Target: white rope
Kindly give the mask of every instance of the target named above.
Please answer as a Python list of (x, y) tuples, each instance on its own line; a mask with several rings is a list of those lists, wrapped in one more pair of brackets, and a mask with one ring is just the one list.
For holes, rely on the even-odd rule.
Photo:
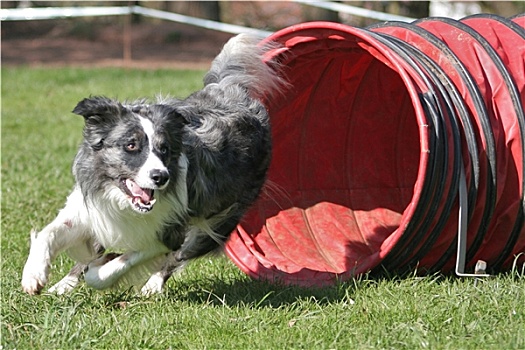
[(295, 2), (316, 7), (322, 8), (330, 10), (337, 12), (341, 12), (361, 17), (376, 19), (382, 21), (394, 21), (411, 22), (417, 19), (408, 17), (385, 13), (366, 9), (349, 5), (327, 1), (301, 0), (291, 0)]
[(177, 22), (201, 27), (234, 34), (245, 33), (250, 33), (262, 37), (266, 37), (273, 33), (271, 32), (252, 28), (208, 20), (187, 16), (175, 13), (157, 10), (134, 5), (133, 9), (133, 13), (145, 16)]
[(125, 7), (72, 7), (32, 8), (0, 9), (0, 20), (5, 21), (28, 20), (38, 20), (62, 18), (92, 16), (126, 15), (135, 14), (187, 24), (209, 29), (235, 34), (244, 33), (250, 33), (260, 37), (268, 37), (272, 32), (241, 26), (187, 16), (169, 12), (152, 9), (139, 6)]
[(95, 16), (120, 15), (126, 15), (131, 13), (131, 7), (49, 7), (47, 8), (24, 8), (0, 9), (0, 20), (3, 21), (28, 20), (39, 20), (74, 17)]
[[(252, 28), (230, 24), (183, 15), (175, 13), (137, 6), (130, 7), (126, 6), (115, 7), (93, 7), (64, 7), (0, 9), (0, 21), (29, 20), (39, 20), (76, 17), (93, 16), (126, 15), (135, 14), (187, 24), (213, 30), (235, 34), (244, 33), (250, 33), (262, 37), (268, 37), (273, 32)], [(415, 18), (394, 15), (343, 4), (326, 1), (298, 0), (292, 0), (294, 2), (339, 12), (348, 13), (353, 15), (385, 21), (394, 21), (413, 22)]]

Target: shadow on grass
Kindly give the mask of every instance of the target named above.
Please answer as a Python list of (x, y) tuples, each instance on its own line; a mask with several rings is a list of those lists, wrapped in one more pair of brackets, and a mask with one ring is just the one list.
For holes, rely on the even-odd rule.
[[(455, 280), (464, 280), (464, 278), (459, 278), (452, 273), (443, 273), (437, 272), (431, 273), (415, 269), (395, 272), (379, 269), (373, 273), (364, 274), (332, 286), (307, 288), (296, 286), (282, 285), (259, 280), (254, 280), (244, 275), (226, 276), (193, 276), (189, 274), (184, 274), (169, 281), (163, 293), (149, 297), (145, 297), (133, 290), (110, 292), (104, 296), (103, 305), (119, 308), (128, 303), (161, 302), (169, 304), (173, 302), (194, 305), (219, 306), (230, 308), (241, 307), (256, 308), (274, 308), (287, 307), (299, 303), (314, 303), (320, 306), (324, 306), (336, 303), (353, 303), (355, 298), (363, 289), (379, 287), (385, 283), (390, 284), (392, 289), (400, 286), (404, 288), (412, 284), (416, 285), (420, 283), (431, 284), (450, 283)], [(496, 275), (514, 280), (522, 280), (525, 276), (525, 265), (521, 265)], [(475, 284), (477, 279), (470, 279)]]
[(192, 304), (203, 304), (232, 307), (240, 306), (257, 308), (264, 307), (278, 308), (282, 306), (287, 306), (299, 302), (314, 302), (318, 305), (327, 305), (335, 302), (339, 303), (345, 301), (352, 302), (352, 298), (359, 289), (372, 287), (377, 284), (379, 280), (365, 275), (331, 286), (309, 288), (272, 283), (265, 281), (251, 279), (245, 276), (231, 280), (216, 279), (218, 280), (206, 279), (193, 280), (185, 277), (178, 278), (168, 285), (161, 298), (186, 302)]

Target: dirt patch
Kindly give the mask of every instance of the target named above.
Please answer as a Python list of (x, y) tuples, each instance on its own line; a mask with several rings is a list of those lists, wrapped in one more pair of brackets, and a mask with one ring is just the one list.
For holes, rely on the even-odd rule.
[(98, 21), (84, 21), (76, 19), (41, 21), (3, 22), (1, 30), (2, 38), (1, 59), (3, 65), (60, 66), (127, 66), (145, 68), (161, 68), (165, 67), (188, 68), (207, 68), (224, 44), (233, 35), (172, 22), (143, 20), (130, 26), (130, 59), (125, 59), (125, 26), (123, 18)]

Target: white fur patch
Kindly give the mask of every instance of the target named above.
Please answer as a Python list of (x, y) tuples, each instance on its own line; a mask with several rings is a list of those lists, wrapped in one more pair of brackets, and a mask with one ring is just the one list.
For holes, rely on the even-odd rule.
[(141, 295), (148, 296), (161, 293), (163, 289), (164, 283), (164, 279), (161, 273), (157, 272), (150, 277), (146, 284), (142, 287), (141, 291)]
[(160, 254), (154, 250), (135, 252), (128, 252), (109, 261), (105, 255), (89, 264), (89, 267), (85, 274), (85, 280), (88, 286), (98, 289), (105, 289), (114, 287), (123, 288), (128, 288), (131, 286), (139, 287), (143, 286), (150, 276), (161, 268), (166, 260), (166, 254)]
[(71, 291), (77, 286), (79, 282), (79, 278), (78, 276), (66, 275), (64, 278), (50, 288), (49, 291), (51, 293), (55, 293), (59, 295), (65, 294)]
[[(153, 151), (153, 145), (152, 141), (154, 136), (154, 129), (153, 125), (151, 121), (143, 117), (139, 117), (141, 122), (142, 127), (148, 137), (149, 143), (149, 149), (150, 151), (147, 159), (140, 169), (137, 176), (134, 180), (140, 187), (145, 188), (157, 189), (158, 188), (154, 181), (151, 178), (150, 174), (152, 170), (159, 170), (168, 172), (168, 170), (161, 160)], [(167, 186), (167, 183), (161, 187), (164, 188)]]
[(102, 257), (89, 264), (89, 268), (85, 275), (85, 280), (88, 285), (96, 289), (105, 289), (110, 287), (116, 283), (122, 272), (128, 268), (126, 262), (126, 258), (124, 255), (107, 262), (105, 257)]

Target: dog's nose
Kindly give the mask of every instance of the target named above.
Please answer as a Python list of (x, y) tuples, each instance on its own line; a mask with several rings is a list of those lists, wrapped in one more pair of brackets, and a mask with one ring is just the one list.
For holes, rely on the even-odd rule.
[(167, 170), (163, 169), (155, 169), (150, 171), (150, 177), (153, 181), (158, 187), (161, 187), (167, 184), (169, 180), (169, 174)]

